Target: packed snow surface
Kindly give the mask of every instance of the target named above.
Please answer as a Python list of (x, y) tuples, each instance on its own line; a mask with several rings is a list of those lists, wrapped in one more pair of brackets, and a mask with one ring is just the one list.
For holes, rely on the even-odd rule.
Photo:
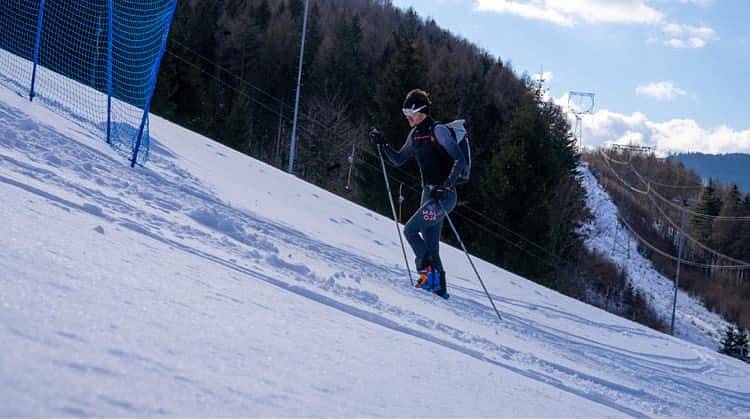
[[(618, 209), (608, 194), (598, 182), (587, 164), (582, 163), (579, 170), (584, 187), (587, 193), (587, 205), (594, 215), (593, 220), (583, 228), (587, 247), (600, 253), (626, 271), (630, 283), (647, 297), (650, 305), (666, 322), (670, 323), (674, 304), (674, 282), (657, 271), (650, 260), (638, 252), (639, 242), (618, 220)], [(675, 334), (684, 339), (715, 350), (720, 347), (721, 334), (729, 324), (720, 315), (707, 309), (698, 299), (682, 290), (678, 290), (675, 317)]]
[(385, 415), (390, 416), (750, 416), (749, 366), (704, 347), (668, 336), (571, 299), (477, 259), (478, 266), (504, 319), (498, 321), (462, 252), (447, 246), (442, 247), (452, 296), (447, 302), (410, 286), (392, 221), (157, 117), (151, 118), (152, 151), (149, 165), (133, 169), (101, 140), (36, 104), (0, 87), (0, 344), (0, 416), (53, 416), (76, 415), (119, 416), (227, 416), (232, 415), (317, 416)]

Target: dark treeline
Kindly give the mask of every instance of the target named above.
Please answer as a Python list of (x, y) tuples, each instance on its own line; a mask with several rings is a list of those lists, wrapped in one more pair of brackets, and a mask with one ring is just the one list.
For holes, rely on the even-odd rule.
[[(305, 53), (302, 104), (295, 171), (296, 175), (390, 217), (390, 210), (378, 159), (366, 139), (369, 127), (378, 127), (395, 147), (401, 146), (409, 130), (400, 109), (405, 93), (414, 88), (424, 88), (433, 95), (433, 116), (438, 120), (466, 119), (471, 135), (474, 163), (471, 182), (459, 189), (460, 201), (453, 217), (471, 251), (505, 268), (581, 299), (605, 293), (605, 288), (580, 281), (581, 277), (597, 283), (609, 275), (619, 279), (623, 275), (594, 255), (586, 254), (577, 230), (586, 218), (585, 193), (575, 177), (578, 160), (566, 117), (558, 106), (540, 100), (527, 76), (518, 76), (509, 64), (438, 27), (434, 21), (421, 19), (415, 12), (399, 10), (384, 0), (312, 0)], [(302, 0), (193, 0), (179, 2), (167, 51), (161, 68), (153, 111), (238, 150), (286, 169), (304, 4)], [(405, 184), (404, 218), (418, 206), (419, 177), (415, 164), (390, 170), (394, 190)], [(349, 155), (355, 147), (353, 186), (348, 189)], [(636, 318), (626, 301), (614, 311)], [(443, 239), (454, 241), (446, 227)], [(510, 227), (524, 238), (503, 229)]]
[[(678, 255), (679, 227), (681, 220), (680, 204), (698, 215), (686, 213), (684, 222), (686, 237), (683, 258), (707, 266), (703, 268), (682, 265), (680, 286), (700, 298), (707, 307), (720, 313), (728, 320), (744, 328), (750, 328), (750, 270), (739, 271), (719, 268), (728, 265), (738, 265), (742, 261), (750, 261), (750, 194), (744, 194), (736, 184), (726, 186), (711, 178), (704, 184), (699, 176), (678, 160), (657, 158), (653, 155), (612, 153), (615, 159), (631, 162), (637, 173), (625, 165), (609, 167), (599, 154), (589, 154), (586, 158), (624, 216), (638, 233), (652, 244), (671, 255)], [(668, 278), (675, 278), (676, 263), (643, 247), (643, 251), (654, 263), (655, 267)], [(619, 181), (613, 170), (629, 184), (645, 190), (649, 187), (665, 199), (658, 199), (653, 192), (648, 199), (644, 194), (634, 193)], [(732, 258), (718, 256), (707, 248)]]

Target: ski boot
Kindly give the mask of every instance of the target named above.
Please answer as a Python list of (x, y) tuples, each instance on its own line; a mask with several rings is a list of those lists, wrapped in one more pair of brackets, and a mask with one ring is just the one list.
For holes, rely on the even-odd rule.
[(437, 288), (433, 290), (433, 293), (442, 298), (446, 300), (450, 297), (447, 291), (445, 271), (438, 272), (439, 276), (439, 282)]
[(419, 271), (417, 282), (414, 287), (423, 289), (427, 291), (437, 292), (441, 290), (440, 273), (437, 271), (433, 270), (431, 266), (427, 266), (422, 270)]

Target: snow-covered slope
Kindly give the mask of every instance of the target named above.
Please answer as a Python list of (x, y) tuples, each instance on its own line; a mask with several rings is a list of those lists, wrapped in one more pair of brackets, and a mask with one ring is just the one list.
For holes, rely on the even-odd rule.
[(74, 124), (0, 87), (0, 411), (0, 415), (199, 416), (239, 415), (580, 416), (750, 416), (749, 366), (709, 349), (669, 337), (568, 298), (478, 260), (478, 265), (505, 321), (498, 322), (462, 253), (444, 246), (452, 298), (446, 302), (409, 286), (392, 221), (154, 116), (151, 122), (152, 160), (146, 167), (132, 170), (120, 156)]
[[(594, 216), (593, 220), (583, 228), (586, 239), (586, 245), (589, 249), (596, 250), (625, 270), (632, 285), (643, 292), (649, 300), (650, 305), (664, 320), (671, 321), (674, 297), (674, 282), (660, 274), (649, 260), (638, 252), (638, 242), (629, 231), (621, 226), (618, 220), (618, 209), (609, 196), (591, 172), (587, 164), (582, 163), (579, 169), (584, 187), (587, 193), (587, 204)], [(715, 350), (719, 348), (721, 333), (729, 324), (718, 315), (708, 309), (698, 299), (678, 289), (677, 306), (675, 317), (675, 334), (684, 339)]]

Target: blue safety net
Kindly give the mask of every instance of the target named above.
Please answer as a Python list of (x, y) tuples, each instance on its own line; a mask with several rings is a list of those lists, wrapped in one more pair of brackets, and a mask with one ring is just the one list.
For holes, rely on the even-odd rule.
[(98, 131), (116, 149), (124, 153), (134, 162), (142, 163), (147, 159), (149, 146), (148, 113), (162, 56), (177, 0), (0, 0), (0, 82), (13, 90), (45, 105), (88, 128)]

